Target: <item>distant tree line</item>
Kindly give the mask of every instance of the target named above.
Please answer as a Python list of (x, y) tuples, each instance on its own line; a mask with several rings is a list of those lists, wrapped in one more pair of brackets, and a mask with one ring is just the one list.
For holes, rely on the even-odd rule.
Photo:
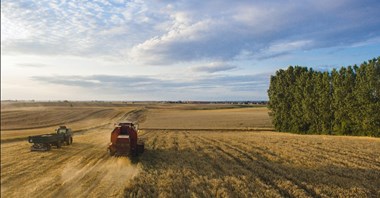
[(276, 130), (306, 134), (325, 134), (348, 135), (380, 136), (380, 57), (363, 63), (359, 66), (355, 65), (353, 66), (343, 67), (338, 70), (335, 69), (330, 72), (315, 71), (306, 67), (292, 66), (285, 70), (278, 70), (274, 76), (271, 76), (270, 85), (268, 92), (270, 113)]

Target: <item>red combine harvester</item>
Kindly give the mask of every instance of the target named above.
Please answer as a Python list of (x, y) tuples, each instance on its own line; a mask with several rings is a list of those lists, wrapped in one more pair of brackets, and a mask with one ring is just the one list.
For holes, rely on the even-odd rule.
[(144, 152), (144, 143), (142, 140), (138, 139), (137, 131), (137, 126), (135, 125), (131, 122), (120, 122), (115, 128), (112, 132), (111, 135), (111, 142), (108, 147), (108, 152), (110, 156), (120, 156), (125, 155), (136, 156)]

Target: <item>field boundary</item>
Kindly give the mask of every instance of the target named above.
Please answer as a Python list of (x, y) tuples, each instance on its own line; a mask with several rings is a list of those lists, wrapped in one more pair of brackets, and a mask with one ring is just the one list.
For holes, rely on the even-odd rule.
[(205, 128), (201, 128), (197, 129), (191, 128), (139, 128), (139, 130), (145, 130), (160, 131), (164, 130), (169, 131), (275, 131), (275, 129), (273, 128), (246, 128), (248, 129), (242, 128)]

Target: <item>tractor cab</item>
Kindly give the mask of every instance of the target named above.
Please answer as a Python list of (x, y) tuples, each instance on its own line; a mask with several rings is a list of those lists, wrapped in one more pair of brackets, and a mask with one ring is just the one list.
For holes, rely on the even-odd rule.
[(66, 127), (67, 126), (59, 126), (58, 130), (57, 128), (56, 130), (57, 134), (65, 134), (63, 135), (70, 134), (71, 133), (71, 129)]

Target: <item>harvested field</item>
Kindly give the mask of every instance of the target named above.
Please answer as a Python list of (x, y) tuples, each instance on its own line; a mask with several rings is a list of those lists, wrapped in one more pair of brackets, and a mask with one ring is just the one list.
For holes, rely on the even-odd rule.
[(53, 132), (56, 127), (60, 125), (68, 125), (77, 131), (80, 131), (99, 126), (102, 126), (113, 122), (117, 122), (128, 112), (138, 108), (136, 107), (123, 107), (92, 105), (85, 106), (81, 103), (75, 105), (75, 107), (69, 106), (67, 107), (65, 103), (60, 105), (56, 104), (56, 106), (31, 103), (29, 105), (21, 103), (21, 104), (15, 103), (17, 104), (8, 104), (2, 105), (1, 118), (1, 141), (26, 137), (26, 136)]
[(168, 131), (148, 131), (144, 135), (149, 150), (139, 159), (143, 167), (139, 176), (134, 179), (132, 187), (126, 189), (126, 196), (149, 196), (172, 197), (185, 196), (207, 197), (211, 196), (222, 197), (327, 197), (333, 196), (348, 197), (380, 197), (380, 157), (378, 152), (380, 148), (380, 140), (372, 138), (338, 137), (324, 136), (306, 136), (268, 132), (232, 132), (204, 131), (190, 132), (185, 130), (176, 132)]
[(112, 109), (107, 109), (99, 108), (95, 109), (91, 108), (71, 108), (73, 109), (65, 108), (38, 108), (36, 109), (32, 109), (13, 111), (6, 111), (2, 112), (1, 126), (1, 130), (17, 130), (39, 128), (54, 126), (73, 123), (88, 119), (95, 119), (107, 117), (114, 117), (118, 113)]
[[(83, 129), (74, 136), (74, 143), (61, 149), (53, 149), (48, 152), (29, 152), (30, 145), (27, 141), (1, 142), (1, 197), (8, 197), (79, 197), (260, 197), (380, 197), (380, 138), (355, 137), (300, 135), (272, 132), (250, 131), (241, 131), (240, 124), (230, 122), (236, 129), (231, 128), (227, 131), (216, 129), (223, 126), (225, 116), (219, 116), (234, 112), (236, 116), (243, 118), (247, 112), (261, 114), (263, 120), (267, 119), (260, 108), (235, 108), (198, 110), (177, 108), (174, 106), (170, 109), (135, 106), (129, 107), (96, 107), (96, 109), (112, 109), (117, 112), (114, 118), (104, 117), (105, 122), (100, 124), (98, 119), (89, 119), (86, 124), (82, 119)], [(137, 119), (146, 129), (140, 130), (139, 135), (145, 140), (146, 152), (136, 159), (108, 157), (106, 150), (114, 120)], [(259, 119), (242, 120), (253, 129), (263, 123)], [(201, 119), (197, 120), (197, 113), (204, 119), (210, 119), (214, 124), (208, 127)], [(188, 111), (182, 116), (174, 117), (176, 111)], [(201, 127), (193, 131), (196, 122), (201, 122)], [(156, 125), (170, 118), (173, 124), (168, 121), (163, 125)], [(190, 129), (180, 128), (179, 122), (183, 123)], [(171, 130), (161, 129), (166, 127)], [(42, 123), (44, 118), (40, 117)]]
[(163, 109), (149, 109), (146, 116), (147, 120), (141, 124), (141, 127), (149, 129), (221, 129), (258, 129), (263, 128), (265, 129), (272, 128), (271, 121), (268, 114), (268, 109), (265, 107), (237, 108), (232, 108), (220, 109), (221, 107), (213, 109)]
[(95, 129), (83, 134), (74, 136), (74, 143), (70, 146), (65, 146), (61, 149), (54, 149), (48, 152), (29, 152), (30, 144), (25, 141), (2, 144), (1, 157), (1, 193), (2, 197), (43, 197), (86, 197), (90, 196), (95, 197), (115, 197), (123, 195), (125, 186), (127, 187), (132, 179), (139, 174), (141, 168), (141, 164), (132, 164), (128, 158), (110, 158), (107, 154), (106, 149), (109, 139), (108, 135), (109, 127)]

